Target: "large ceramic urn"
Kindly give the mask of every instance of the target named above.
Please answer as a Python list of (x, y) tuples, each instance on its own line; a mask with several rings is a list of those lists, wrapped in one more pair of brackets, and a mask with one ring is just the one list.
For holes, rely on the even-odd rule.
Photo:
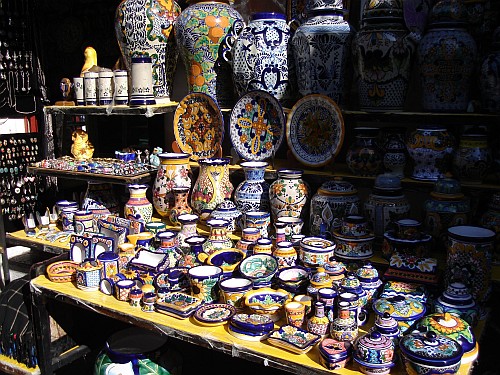
[(500, 112), (500, 27), (497, 27), (494, 32), (493, 39), (489, 54), (484, 59), (481, 67), (480, 82), (480, 86), (481, 90), (483, 107), (486, 111), (496, 113)]
[(242, 16), (232, 7), (224, 2), (210, 1), (204, 1), (192, 4), (184, 10), (176, 21), (174, 28), (176, 41), (187, 72), (188, 88), (190, 92), (202, 92), (214, 98), (220, 106), (228, 106), (234, 104), (234, 97), (233, 84), (231, 76), (231, 66), (224, 60), (221, 45), (235, 22), (242, 23)]
[(373, 0), (366, 3), (363, 13), (363, 24), (360, 31), (356, 34), (353, 44), (354, 66), (357, 70), (358, 76), (358, 83), (359, 103), (362, 110), (371, 111), (403, 110), (410, 77), (411, 62), (420, 35), (408, 31), (405, 25), (403, 15), (403, 0)]
[(352, 38), (355, 32), (343, 16), (343, 5), (341, 0), (314, 0), (309, 2), (307, 11), (308, 19), (298, 27), (293, 36), (291, 43), (297, 75), (297, 84), (301, 95), (316, 94), (327, 95), (339, 104), (344, 104), (345, 89), (344, 85), (347, 69)]
[(131, 61), (132, 57), (150, 56), (152, 63), (153, 93), (157, 103), (168, 102), (171, 95), (173, 78), (177, 61), (177, 51), (172, 32), (174, 22), (181, 12), (180, 6), (174, 0), (123, 0), (116, 10), (115, 23), (115, 31), (127, 70), (131, 71)]

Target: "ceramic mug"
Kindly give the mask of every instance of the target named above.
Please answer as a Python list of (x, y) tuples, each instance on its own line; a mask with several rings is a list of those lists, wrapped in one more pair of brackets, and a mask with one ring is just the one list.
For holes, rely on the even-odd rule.
[(194, 266), (188, 270), (188, 273), (192, 290), (192, 295), (200, 299), (206, 303), (212, 303), (218, 301), (218, 296), (219, 288), (218, 284), (222, 276), (223, 271), (220, 267), (209, 265)]
[(75, 231), (74, 220), (74, 213), (79, 210), (78, 209), (74, 207), (70, 207), (66, 208), (63, 208), (61, 212), (61, 216), (62, 226), (63, 231), (68, 231), (73, 232)]
[(84, 72), (84, 89), (85, 105), (97, 105), (97, 87), (98, 73), (92, 72)]
[(256, 242), (253, 247), (253, 254), (257, 254), (262, 253), (272, 255), (272, 249), (273, 245), (272, 240), (271, 240), (267, 238), (261, 238), (256, 241)]
[(74, 229), (77, 234), (82, 234), (86, 232), (94, 232), (94, 216), (92, 212), (87, 210), (78, 210), (74, 212), (73, 217)]
[(338, 299), (338, 303), (343, 302), (347, 302), (349, 305), (349, 309), (350, 317), (354, 319), (357, 323), (359, 327), (367, 323), (368, 315), (367, 310), (359, 305), (359, 297), (354, 293), (348, 292), (344, 292), (339, 294)]
[(114, 93), (114, 101), (116, 105), (128, 105), (128, 70), (114, 70), (114, 84), (115, 88)]
[(269, 237), (268, 228), (270, 224), (270, 219), (271, 215), (270, 212), (260, 211), (249, 211), (244, 214), (245, 228), (258, 228), (260, 231), (260, 236), (265, 238)]
[(287, 241), (291, 241), (293, 235), (297, 235), (301, 234), (302, 228), (304, 224), (303, 220), (299, 217), (286, 216), (282, 216), (277, 219), (277, 222), (286, 224), (285, 225), (285, 237)]
[(115, 283), (115, 297), (120, 301), (129, 301), (130, 297), (130, 292), (132, 288), (136, 286), (135, 282), (132, 280), (124, 279), (126, 280), (120, 280)]
[(113, 95), (112, 81), (114, 76), (113, 72), (109, 71), (103, 71), (98, 73), (98, 89), (99, 105), (108, 105), (112, 103)]
[(227, 304), (234, 306), (238, 311), (243, 310), (244, 306), (245, 294), (253, 288), (253, 282), (247, 278), (240, 277), (238, 278), (228, 278), (223, 280), (219, 282), (220, 289), (222, 296), (222, 301)]
[(311, 296), (303, 294), (299, 294), (294, 296), (293, 301), (298, 302), (304, 305), (306, 309), (305, 313), (307, 316), (310, 312), (312, 308), (313, 299)]
[(322, 288), (318, 289), (317, 293), (317, 297), (319, 302), (323, 302), (325, 306), (325, 315), (330, 319), (328, 320), (333, 321), (334, 317), (334, 313), (335, 299), (336, 299), (338, 295), (337, 290), (336, 290), (332, 288), (324, 287), (326, 288)]
[(401, 219), (394, 222), (396, 229), (397, 237), (401, 239), (413, 241), (413, 240), (417, 240), (421, 238), (421, 234), (420, 229), (421, 223), (417, 220), (405, 218), (406, 219)]
[(79, 107), (85, 105), (84, 92), (84, 78), (82, 77), (74, 77), (73, 80), (73, 87), (75, 95), (76, 103)]
[(145, 292), (143, 295), (142, 301), (142, 305), (141, 310), (144, 312), (153, 312), (155, 311), (154, 306), (154, 304), (156, 300), (156, 293), (154, 292)]
[(303, 326), (305, 320), (306, 310), (306, 306), (299, 302), (293, 301), (288, 303), (284, 305), (287, 323), (292, 326), (300, 328)]

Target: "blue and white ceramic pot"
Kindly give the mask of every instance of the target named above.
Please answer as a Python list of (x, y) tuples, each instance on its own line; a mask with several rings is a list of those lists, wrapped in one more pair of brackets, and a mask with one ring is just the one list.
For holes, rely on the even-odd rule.
[(229, 199), (225, 199), (225, 200), (218, 204), (216, 208), (210, 214), (211, 218), (227, 220), (229, 223), (227, 230), (228, 234), (238, 230), (242, 224), (242, 213), (237, 207), (235, 203)]
[(452, 314), (461, 318), (472, 326), (476, 325), (479, 319), (479, 306), (478, 306), (470, 293), (469, 289), (461, 282), (452, 282), (446, 289), (434, 302), (433, 305), (434, 312), (439, 313), (447, 313)]
[(471, 80), (475, 69), (477, 51), (476, 44), (472, 36), (467, 32), (467, 15), (465, 7), (462, 2), (451, 0), (441, 0), (433, 8), (430, 15), (430, 27), (422, 39), (418, 49), (418, 63), (421, 79), (423, 109), (427, 111), (444, 112), (465, 112), (469, 104)]
[(264, 180), (265, 170), (268, 165), (268, 162), (254, 161), (247, 161), (240, 164), (245, 174), (245, 180), (237, 186), (234, 192), (234, 199), (236, 206), (242, 213), (246, 213), (248, 211), (269, 211), (270, 206), (269, 197), (269, 184)]
[(131, 71), (131, 58), (144, 55), (151, 57), (152, 63), (153, 94), (157, 103), (168, 102), (172, 91), (172, 83), (178, 55), (172, 32), (174, 22), (181, 12), (180, 6), (174, 0), (123, 0), (117, 8), (115, 18), (115, 29), (117, 38), (127, 69)]
[(239, 96), (253, 90), (264, 90), (279, 100), (283, 100), (287, 91), (290, 79), (289, 72), (289, 46), (290, 30), (284, 14), (278, 13), (256, 13), (251, 16), (250, 22), (240, 32), (232, 49), (233, 80)]
[(328, 1), (310, 1), (308, 13), (308, 19), (295, 30), (292, 40), (292, 49), (296, 68), (298, 89), (302, 95), (319, 94), (327, 95), (340, 105), (344, 104), (345, 89), (344, 84), (347, 71), (347, 63), (350, 52), (352, 38), (355, 30), (343, 19), (343, 6), (341, 0), (330, 0)]
[(389, 374), (390, 370), (394, 365), (395, 344), (394, 344), (393, 340), (383, 335), (376, 330), (358, 337), (354, 345), (353, 357), (360, 367), (361, 372), (370, 375), (378, 375)]
[(491, 51), (484, 59), (481, 67), (480, 82), (483, 106), (486, 111), (496, 113), (500, 112), (500, 27), (497, 27), (494, 32)]
[(221, 45), (235, 22), (242, 23), (242, 16), (231, 6), (223, 2), (211, 1), (194, 3), (182, 11), (181, 15), (177, 19), (174, 27), (176, 41), (187, 72), (188, 87), (190, 92), (202, 92), (209, 95), (217, 101), (219, 105), (224, 107), (234, 104), (233, 83), (231, 77), (231, 66), (223, 59)]
[(353, 44), (354, 65), (359, 76), (358, 81), (359, 102), (361, 110), (372, 111), (403, 110), (410, 76), (411, 63), (419, 36), (409, 32), (405, 25), (403, 15), (403, 1), (391, 0), (376, 0), (368, 2), (363, 12), (363, 24), (360, 31), (356, 34)]

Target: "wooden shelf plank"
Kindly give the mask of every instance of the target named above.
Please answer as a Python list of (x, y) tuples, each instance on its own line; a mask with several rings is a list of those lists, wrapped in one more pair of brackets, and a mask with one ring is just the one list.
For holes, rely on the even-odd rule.
[(44, 111), (46, 114), (77, 115), (95, 115), (99, 116), (108, 115), (145, 115), (146, 117), (150, 117), (159, 114), (174, 112), (178, 104), (177, 102), (171, 102), (169, 103), (135, 107), (131, 107), (123, 105), (119, 106), (48, 106), (44, 107)]
[(38, 367), (33, 368), (29, 368), (24, 364), (2, 354), (0, 354), (0, 372), (3, 373), (15, 375), (38, 375), (41, 373)]

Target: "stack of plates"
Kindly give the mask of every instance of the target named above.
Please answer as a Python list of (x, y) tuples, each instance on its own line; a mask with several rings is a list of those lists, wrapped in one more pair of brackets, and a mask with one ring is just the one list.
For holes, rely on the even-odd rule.
[(235, 314), (231, 319), (228, 329), (230, 334), (240, 339), (247, 341), (260, 341), (266, 338), (270, 332), (274, 329), (274, 323), (270, 318), (264, 315), (256, 314)]

